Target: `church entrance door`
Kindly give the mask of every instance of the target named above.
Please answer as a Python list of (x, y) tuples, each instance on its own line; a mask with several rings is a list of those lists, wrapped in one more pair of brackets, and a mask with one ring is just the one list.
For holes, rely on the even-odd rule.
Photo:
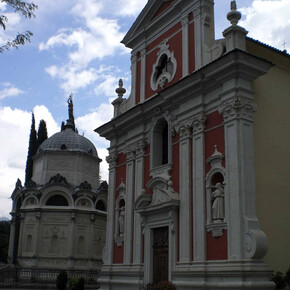
[(153, 229), (153, 283), (155, 284), (162, 281), (168, 281), (168, 227), (163, 227), (159, 228)]

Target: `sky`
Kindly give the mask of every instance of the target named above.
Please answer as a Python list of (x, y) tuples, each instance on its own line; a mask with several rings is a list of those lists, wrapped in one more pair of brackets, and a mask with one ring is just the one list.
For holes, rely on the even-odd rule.
[[(94, 143), (102, 160), (101, 177), (106, 181), (108, 168), (105, 159), (109, 142), (99, 136), (93, 130), (111, 119), (113, 115), (113, 109), (111, 102), (117, 97), (115, 92), (119, 78), (123, 79), (127, 94), (123, 97), (128, 97), (130, 92), (130, 50), (120, 42), (148, 0), (62, 0), (58, 1), (44, 0), (34, 0), (38, 7), (35, 19), (26, 19), (14, 12), (4, 3), (0, 1), (0, 14), (8, 16), (7, 30), (0, 29), (0, 46), (13, 39), (17, 32), (30, 31), (34, 34), (30, 42), (16, 50), (12, 49), (0, 55), (0, 216), (9, 218), (12, 204), (10, 197), (14, 189), (17, 177), (24, 181), (28, 144), (31, 122), (31, 111), (35, 114), (37, 128), (41, 119), (46, 120), (49, 136), (59, 131), (61, 122), (67, 120), (67, 100), (70, 94), (74, 94), (74, 113), (78, 130)], [(242, 20), (238, 23), (249, 31), (249, 36), (282, 50), (286, 49), (290, 52), (290, 0), (237, 0), (238, 9), (242, 14)], [(230, 0), (215, 0), (215, 32), (217, 40), (222, 37), (222, 31), (230, 25), (225, 16), (229, 12)]]

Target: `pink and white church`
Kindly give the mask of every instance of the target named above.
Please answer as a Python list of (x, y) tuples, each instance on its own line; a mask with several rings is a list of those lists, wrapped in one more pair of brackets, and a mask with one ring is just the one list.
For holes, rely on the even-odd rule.
[[(109, 182), (106, 244), (103, 255), (104, 263), (99, 281), (102, 289), (142, 289), (145, 284), (171, 280), (179, 289), (273, 289), (269, 269), (285, 269), (289, 256), (289, 225), (283, 223), (289, 219), (289, 197), (283, 188), (288, 185), (285, 175), (275, 175), (275, 169), (285, 165), (289, 169), (287, 147), (271, 146), (276, 138), (289, 145), (289, 137), (284, 134), (287, 115), (285, 105), (289, 103), (290, 58), (288, 54), (247, 37), (247, 31), (238, 25), (241, 15), (237, 10), (235, 1), (231, 1), (231, 9), (227, 16), (230, 25), (223, 32), (224, 39), (214, 39), (214, 0), (149, 0), (144, 8), (122, 41), (125, 46), (131, 48), (131, 91), (128, 98), (124, 98), (125, 90), (121, 79), (116, 90), (118, 97), (113, 101), (114, 115), (111, 121), (97, 128), (96, 132), (110, 141), (109, 154)], [(273, 162), (269, 168), (265, 162), (267, 155), (276, 156), (284, 153), (285, 159)], [(280, 220), (279, 234), (274, 224)], [(283, 243), (276, 242), (277, 235), (282, 237)], [(280, 195), (279, 200), (274, 196), (274, 192)], [(268, 122), (273, 117), (277, 122)], [(275, 252), (280, 247), (281, 252)]]

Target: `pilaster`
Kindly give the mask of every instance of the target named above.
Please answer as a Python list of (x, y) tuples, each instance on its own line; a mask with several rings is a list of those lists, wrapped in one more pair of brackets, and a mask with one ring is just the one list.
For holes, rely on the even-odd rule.
[[(143, 187), (144, 181), (144, 158), (146, 142), (145, 141), (142, 141), (138, 142), (136, 147), (135, 176), (135, 202), (140, 195), (141, 195)], [(141, 218), (140, 214), (135, 211), (134, 212), (134, 230), (133, 253), (133, 264), (139, 264), (139, 266), (142, 262), (142, 231)]]
[(132, 252), (133, 230), (133, 223), (132, 216), (133, 218), (134, 188), (134, 171), (135, 155), (134, 148), (129, 147), (126, 153), (126, 193), (125, 214), (125, 218), (124, 241), (124, 264), (132, 264), (132, 256), (133, 256)]
[(130, 107), (136, 104), (136, 85), (137, 77), (136, 79), (137, 73), (137, 55), (135, 51), (132, 51), (131, 54), (131, 94), (129, 99), (128, 100), (131, 98), (131, 103), (130, 101), (129, 107)]
[(257, 110), (256, 105), (252, 102), (252, 98), (251, 94), (247, 97), (234, 94), (230, 99), (228, 94), (227, 99), (223, 101), (218, 110), (223, 114), (225, 131), (225, 143), (226, 169), (227, 185), (225, 194), (226, 200), (226, 210), (228, 214), (228, 256), (230, 260), (236, 260), (248, 258), (263, 258), (267, 250), (267, 240), (265, 234), (261, 231), (257, 217), (256, 218), (255, 189), (254, 154), (253, 145), (253, 113)]
[(188, 15), (184, 15), (182, 18), (181, 23), (182, 21), (182, 73), (183, 77), (187, 76), (189, 72), (189, 19)]
[(193, 199), (192, 203), (193, 213), (193, 255), (194, 261), (206, 261), (206, 243), (205, 220), (205, 211), (206, 213), (205, 204), (205, 189), (204, 176), (205, 170), (204, 166), (205, 162), (204, 157), (204, 132), (206, 117), (205, 113), (200, 113), (193, 118), (192, 125), (193, 130), (192, 139), (192, 166), (193, 170), (192, 174), (193, 186)]
[(16, 218), (15, 215), (17, 214), (13, 214), (11, 213), (12, 216), (10, 230), (9, 244), (8, 257), (8, 263), (11, 264), (13, 263), (14, 257), (13, 258), (14, 253), (13, 252), (15, 240), (15, 222)]
[(109, 265), (113, 263), (113, 258), (114, 236), (114, 218), (115, 220), (114, 213), (115, 198), (116, 178), (117, 153), (113, 152), (106, 159), (109, 165), (109, 184), (108, 188), (107, 215), (107, 223), (106, 242), (106, 246), (105, 246), (103, 259), (105, 265), (109, 264)]
[(72, 269), (74, 265), (74, 258), (73, 260), (74, 255), (75, 241), (76, 240), (75, 233), (75, 225), (76, 213), (73, 211), (71, 214), (70, 232), (70, 237), (69, 252), (69, 256), (68, 267)]
[(180, 262), (185, 263), (190, 262), (191, 252), (191, 242), (192, 240), (190, 223), (191, 225), (191, 177), (191, 139), (190, 141), (191, 134), (191, 130), (190, 123), (185, 122), (185, 123), (180, 125), (179, 130), (180, 138), (179, 149), (179, 169), (180, 191), (180, 195), (179, 228), (180, 232), (179, 251)]
[(196, 3), (193, 9), (194, 23), (195, 50), (195, 68), (196, 70), (200, 68), (206, 64), (204, 54), (212, 45), (214, 41), (214, 23), (213, 5), (214, 5), (212, 0), (201, 0)]
[(140, 101), (141, 103), (145, 101), (145, 97), (146, 81), (146, 49), (145, 45), (144, 45), (141, 50), (141, 65), (140, 82)]
[[(40, 230), (41, 224), (41, 212), (39, 211), (38, 210), (35, 214), (36, 221), (35, 238), (34, 255), (34, 256), (38, 258), (39, 257), (39, 253), (41, 241), (41, 228)], [(23, 236), (21, 240), (23, 243)]]

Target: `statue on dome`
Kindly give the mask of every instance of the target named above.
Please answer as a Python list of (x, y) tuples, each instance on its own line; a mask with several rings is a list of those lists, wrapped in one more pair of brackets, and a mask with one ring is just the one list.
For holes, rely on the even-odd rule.
[(72, 93), (69, 97), (68, 102), (67, 100), (68, 106), (69, 120), (73, 120), (74, 119), (73, 114), (73, 95)]

